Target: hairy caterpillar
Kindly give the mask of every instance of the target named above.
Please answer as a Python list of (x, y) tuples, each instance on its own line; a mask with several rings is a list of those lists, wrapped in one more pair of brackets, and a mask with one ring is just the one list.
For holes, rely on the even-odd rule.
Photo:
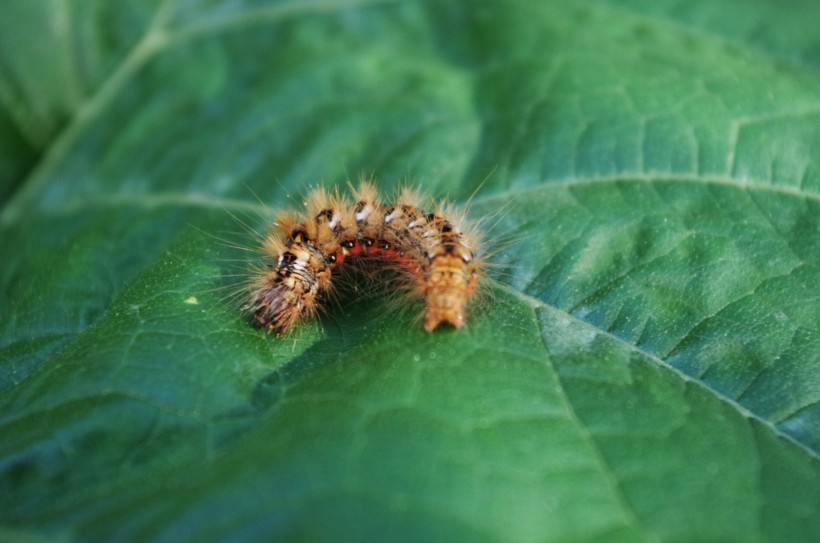
[(263, 237), (262, 250), (276, 264), (257, 272), (250, 282), (250, 297), (247, 307), (254, 323), (278, 335), (288, 333), (298, 321), (315, 314), (321, 296), (333, 289), (333, 277), (348, 260), (368, 258), (397, 268), (396, 280), (425, 302), (424, 327), (429, 333), (444, 322), (461, 329), (466, 321), (466, 307), (479, 282), (481, 263), (473, 249), (475, 235), (473, 226), (451, 206), (443, 204), (433, 208), (423, 208), (418, 190), (404, 188), (391, 203), (383, 203), (373, 183), (361, 181), (358, 187), (352, 187), (353, 201), (340, 195), (338, 191), (331, 193), (322, 188), (315, 189), (307, 196), (305, 213), (282, 212), (276, 215), (274, 227)]

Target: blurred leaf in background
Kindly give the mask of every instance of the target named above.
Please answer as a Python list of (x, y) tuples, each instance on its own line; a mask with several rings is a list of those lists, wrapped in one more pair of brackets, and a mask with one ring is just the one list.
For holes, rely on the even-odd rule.
[[(190, 0), (54, 1), (6, 0), (0, 27), (0, 539), (12, 541), (815, 541), (820, 529), (820, 42), (817, 2), (590, 0), (571, 1)], [(236, 284), (236, 268), (277, 207), (298, 207), (307, 188), (374, 173), (385, 194), (409, 179), (427, 191), (463, 203), (475, 192), (469, 216), (486, 223), (493, 263), (487, 297), (466, 328), (425, 334), (411, 314), (393, 314), (385, 297), (356, 292), (283, 340), (251, 327), (227, 294)]]

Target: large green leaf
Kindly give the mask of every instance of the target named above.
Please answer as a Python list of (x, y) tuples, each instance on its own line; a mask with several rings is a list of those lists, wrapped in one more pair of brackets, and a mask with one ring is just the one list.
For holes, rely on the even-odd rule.
[[(812, 541), (820, 531), (820, 41), (817, 2), (521, 1), (205, 1), (37, 2), (7, 1), (0, 30), (0, 194), (11, 194), (0, 214), (0, 540), (189, 541), (193, 540), (630, 541)], [(250, 327), (226, 292), (236, 284), (234, 261), (248, 253), (222, 243), (253, 246), (250, 229), (264, 229), (271, 208), (297, 206), (309, 184), (340, 181), (373, 172), (386, 193), (408, 178), (429, 191), (464, 203), (475, 191), (470, 216), (485, 220), (493, 266), (483, 302), (465, 329), (424, 333), (411, 312), (394, 314), (384, 296), (348, 291), (342, 303), (282, 340)]]

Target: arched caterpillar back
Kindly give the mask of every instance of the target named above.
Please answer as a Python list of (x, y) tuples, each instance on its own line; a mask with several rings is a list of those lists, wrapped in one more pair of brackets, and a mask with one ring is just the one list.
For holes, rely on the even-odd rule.
[(481, 274), (481, 263), (473, 248), (474, 230), (463, 214), (447, 204), (424, 209), (419, 192), (404, 188), (391, 203), (383, 203), (373, 183), (363, 181), (353, 189), (353, 200), (340, 196), (337, 190), (331, 194), (319, 187), (307, 196), (305, 214), (281, 213), (276, 216), (276, 225), (263, 237), (263, 251), (277, 263), (269, 269), (258, 273), (250, 282), (250, 299), (247, 306), (256, 324), (278, 335), (286, 334), (298, 322), (315, 314), (320, 295), (331, 290), (339, 267), (363, 258), (371, 258), (387, 265), (396, 264), (398, 276), (394, 279), (425, 301), (424, 329), (430, 332), (444, 322), (461, 329), (466, 322), (467, 305), (475, 291)]

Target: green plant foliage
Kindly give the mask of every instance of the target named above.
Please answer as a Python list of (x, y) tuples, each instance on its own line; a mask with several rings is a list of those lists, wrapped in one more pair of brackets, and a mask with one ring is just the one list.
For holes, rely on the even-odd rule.
[[(0, 541), (816, 541), (820, 525), (820, 5), (810, 1), (614, 1), (145, 0), (40, 2), (9, 0), (0, 24), (0, 322)], [(463, 204), (486, 231), (491, 263), (482, 300), (465, 329), (423, 332), (414, 307), (395, 312), (388, 295), (347, 288), (323, 315), (281, 339), (249, 326), (235, 296), (243, 264), (274, 208), (297, 207), (311, 184), (330, 184), (373, 173), (385, 194), (407, 181)]]

